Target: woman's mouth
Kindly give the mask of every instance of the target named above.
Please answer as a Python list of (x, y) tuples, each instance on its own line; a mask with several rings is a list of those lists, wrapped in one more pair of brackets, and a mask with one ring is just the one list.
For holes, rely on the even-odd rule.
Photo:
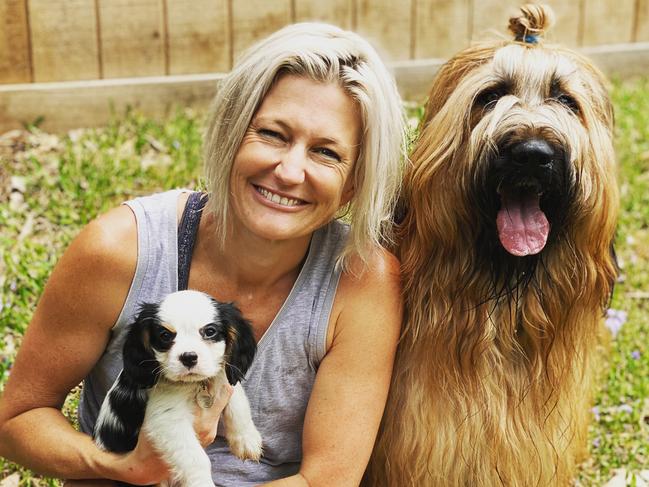
[(272, 192), (262, 187), (254, 185), (256, 191), (267, 200), (279, 205), (289, 207), (294, 207), (302, 205), (305, 203), (303, 200), (289, 198)]

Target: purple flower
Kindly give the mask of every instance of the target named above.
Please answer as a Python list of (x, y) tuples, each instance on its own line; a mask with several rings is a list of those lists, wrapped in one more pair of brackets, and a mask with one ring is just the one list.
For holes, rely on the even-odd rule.
[(618, 407), (619, 412), (629, 413), (629, 414), (633, 412), (633, 408), (629, 405), (627, 404), (623, 404)]
[(601, 442), (599, 437), (597, 438), (595, 438), (592, 443), (593, 447), (597, 448), (599, 447)]
[(635, 350), (631, 353), (631, 357), (635, 360), (639, 360), (641, 356), (641, 352), (637, 350)]
[(622, 310), (608, 309), (605, 322), (605, 325), (609, 330), (614, 339), (617, 334), (622, 327), (627, 321), (627, 312)]
[(598, 406), (594, 406), (591, 410), (592, 414), (593, 413), (595, 421), (598, 422), (600, 421), (600, 413), (599, 408)]

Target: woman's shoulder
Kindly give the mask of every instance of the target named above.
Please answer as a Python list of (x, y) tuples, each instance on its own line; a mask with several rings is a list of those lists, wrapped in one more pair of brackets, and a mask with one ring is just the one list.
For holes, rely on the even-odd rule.
[(74, 240), (66, 252), (68, 260), (72, 257), (80, 270), (101, 276), (105, 274), (112, 276), (112, 280), (122, 278), (130, 280), (135, 269), (137, 254), (137, 225), (135, 217), (131, 209), (125, 205), (120, 205), (95, 218), (84, 228)]
[(401, 308), (401, 289), (400, 264), (396, 256), (386, 249), (378, 246), (363, 260), (360, 256), (352, 255), (347, 257), (346, 264), (341, 274), (337, 299), (341, 312), (351, 311), (356, 315), (358, 311), (383, 310)]
[(342, 272), (332, 313), (334, 326), (328, 330), (328, 350), (334, 342), (334, 336), (355, 337), (350, 339), (361, 340), (365, 343), (396, 343), (401, 329), (402, 298), (401, 291), (400, 266), (397, 257), (384, 248), (377, 248), (364, 260), (354, 255), (349, 256), (345, 268)]
[(400, 263), (397, 257), (390, 251), (382, 247), (377, 247), (362, 258), (356, 254), (348, 255), (345, 264), (341, 277), (341, 283), (345, 282), (354, 288), (358, 286), (367, 287), (375, 287), (379, 288), (386, 287), (391, 288), (400, 283)]

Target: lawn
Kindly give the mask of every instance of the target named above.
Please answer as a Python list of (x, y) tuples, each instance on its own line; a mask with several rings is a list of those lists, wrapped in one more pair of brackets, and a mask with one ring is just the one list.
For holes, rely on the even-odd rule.
[[(28, 131), (13, 132), (0, 137), (0, 343), (0, 391), (10, 372), (12, 361), (41, 291), (56, 260), (80, 228), (98, 214), (132, 197), (175, 187), (200, 187), (200, 148), (202, 115), (184, 111), (161, 124), (131, 113), (116, 118), (111, 125), (103, 129), (74, 131), (62, 137), (46, 134), (33, 127)], [(634, 485), (633, 473), (649, 468), (649, 91), (649, 79), (615, 84), (613, 91), (617, 124), (616, 146), (620, 165), (621, 208), (617, 244), (621, 273), (606, 323), (614, 335), (602, 377), (590, 431), (590, 457), (581, 467), (576, 485), (599, 486), (612, 477), (616, 469), (624, 468), (628, 475), (627, 485)], [(0, 458), (0, 479), (18, 473), (21, 486), (38, 485), (58, 486), (59, 481), (38, 477)], [(66, 405), (66, 411), (73, 421), (76, 395), (72, 394)]]

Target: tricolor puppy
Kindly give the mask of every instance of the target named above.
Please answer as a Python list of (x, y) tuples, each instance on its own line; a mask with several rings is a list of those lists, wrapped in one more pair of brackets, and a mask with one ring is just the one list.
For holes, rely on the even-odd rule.
[(248, 401), (240, 382), (253, 360), (256, 346), (250, 325), (233, 304), (220, 303), (204, 293), (193, 291), (182, 291), (169, 294), (160, 304), (144, 304), (127, 334), (123, 350), (124, 368), (103, 402), (93, 434), (96, 443), (103, 449), (118, 452), (126, 452), (135, 448), (141, 428), (173, 470), (172, 484), (195, 487), (213, 486), (210, 462), (193, 429), (194, 411), (197, 401), (206, 408), (213, 399), (212, 394), (221, 390), (227, 381), (234, 386), (234, 391), (223, 415), (228, 443), (233, 453), (241, 459), (259, 460), (262, 450), (261, 437), (252, 420)]

